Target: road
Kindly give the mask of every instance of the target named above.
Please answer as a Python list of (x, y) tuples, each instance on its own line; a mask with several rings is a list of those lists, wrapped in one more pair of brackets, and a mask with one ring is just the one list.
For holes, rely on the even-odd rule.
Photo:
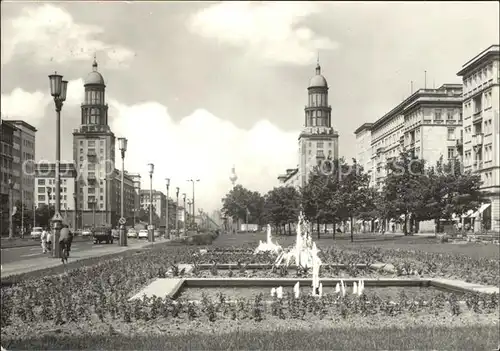
[[(41, 245), (38, 246), (5, 248), (1, 250), (1, 264), (3, 265), (19, 261), (41, 258), (45, 256), (50, 257), (48, 253), (43, 255)], [(85, 241), (81, 242), (73, 242), (71, 249), (71, 253), (79, 253), (87, 251), (90, 251), (95, 248), (98, 248), (114, 246), (118, 246), (118, 242), (116, 241), (112, 244), (93, 244), (93, 241)], [(136, 239), (128, 239), (131, 244), (138, 241)]]

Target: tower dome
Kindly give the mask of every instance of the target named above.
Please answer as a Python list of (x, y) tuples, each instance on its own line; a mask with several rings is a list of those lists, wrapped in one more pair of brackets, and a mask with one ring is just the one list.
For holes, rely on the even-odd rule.
[(309, 88), (313, 88), (317, 87), (324, 88), (328, 88), (328, 85), (326, 79), (322, 74), (321, 76), (321, 68), (319, 63), (318, 61), (316, 68), (316, 74), (310, 80), (308, 89)]
[(86, 77), (84, 82), (84, 86), (87, 85), (105, 85), (104, 79), (102, 75), (97, 71), (98, 67), (97, 60), (96, 62), (96, 58), (94, 55), (94, 61), (92, 65), (92, 70)]

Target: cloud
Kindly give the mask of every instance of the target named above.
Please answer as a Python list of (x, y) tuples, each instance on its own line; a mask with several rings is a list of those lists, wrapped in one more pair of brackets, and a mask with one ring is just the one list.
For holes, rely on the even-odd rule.
[[(198, 178), (202, 180), (196, 186), (196, 199), (197, 207), (206, 210), (220, 209), (221, 199), (230, 189), (231, 185), (229, 178), (232, 165), (235, 165), (240, 184), (251, 189), (266, 192), (278, 184), (277, 176), (286, 169), (296, 165), (297, 132), (284, 132), (268, 121), (260, 121), (249, 130), (240, 129), (230, 122), (217, 117), (203, 109), (198, 109), (177, 123), (172, 119), (166, 107), (156, 102), (150, 102), (129, 106), (114, 100), (110, 99), (111, 128), (117, 137), (125, 137), (129, 140), (125, 161), (125, 168), (131, 172), (139, 172), (142, 177), (142, 187), (149, 187), (149, 178), (146, 165), (150, 162), (156, 164), (153, 179), (153, 188), (166, 192), (165, 178), (171, 178), (171, 196), (175, 196), (175, 187), (180, 186), (180, 193), (186, 192), (191, 199), (191, 184), (186, 181), (190, 178)], [(116, 159), (119, 160), (118, 149)]]
[(24, 119), (33, 122), (41, 119), (44, 115), (45, 108), (50, 100), (50, 96), (47, 95), (40, 91), (30, 92), (26, 91), (21, 88), (16, 88), (8, 94), (1, 94), (1, 113), (3, 117), (7, 117), (11, 119)]
[(135, 54), (131, 50), (122, 46), (110, 44), (98, 39), (104, 31), (100, 26), (76, 23), (71, 15), (61, 8), (50, 4), (46, 5), (25, 7), (19, 16), (10, 20), (2, 21), (2, 64), (8, 63), (17, 55), (28, 57), (36, 63), (60, 63), (68, 61), (89, 61), (95, 52), (104, 52), (106, 57), (104, 65), (110, 68), (126, 67)]
[(290, 3), (275, 3), (223, 2), (204, 8), (192, 16), (187, 27), (193, 32), (204, 37), (218, 40), (223, 43), (242, 48), (248, 55), (268, 61), (304, 65), (309, 64), (315, 59), (318, 50), (328, 50), (333, 49), (338, 45), (328, 38), (319, 35), (300, 22), (305, 18), (321, 11), (325, 4), (304, 2)]

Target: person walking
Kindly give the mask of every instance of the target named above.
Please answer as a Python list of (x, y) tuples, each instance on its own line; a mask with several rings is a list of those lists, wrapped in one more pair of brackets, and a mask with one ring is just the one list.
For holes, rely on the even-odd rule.
[(48, 251), (51, 251), (52, 247), (52, 234), (49, 228), (46, 228), (47, 238), (46, 243), (47, 247), (46, 245)]
[(47, 253), (47, 232), (45, 228), (44, 228), (42, 232), (40, 237), (41, 241), (41, 244), (42, 250), (44, 254)]

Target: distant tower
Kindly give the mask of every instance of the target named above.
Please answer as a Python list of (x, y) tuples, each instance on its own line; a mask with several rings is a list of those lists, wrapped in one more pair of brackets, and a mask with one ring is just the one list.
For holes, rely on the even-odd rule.
[(236, 182), (238, 178), (235, 171), (235, 167), (234, 164), (231, 170), (231, 174), (229, 178), (231, 182), (233, 187), (236, 185)]

